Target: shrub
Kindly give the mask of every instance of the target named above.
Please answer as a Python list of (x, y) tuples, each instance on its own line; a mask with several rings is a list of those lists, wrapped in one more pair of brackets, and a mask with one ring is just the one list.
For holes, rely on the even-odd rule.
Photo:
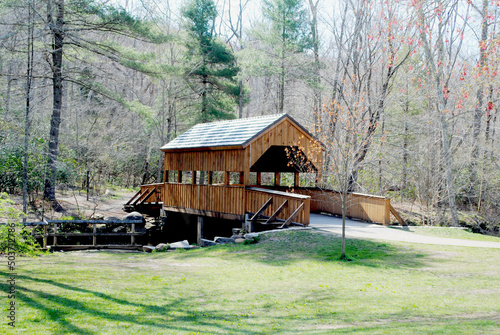
[(13, 203), (6, 193), (0, 193), (0, 217), (7, 219), (6, 225), (0, 225), (0, 253), (5, 253), (14, 252), (18, 254), (29, 255), (35, 255), (39, 253), (39, 246), (35, 239), (20, 221), (25, 216), (23, 212), (11, 206)]

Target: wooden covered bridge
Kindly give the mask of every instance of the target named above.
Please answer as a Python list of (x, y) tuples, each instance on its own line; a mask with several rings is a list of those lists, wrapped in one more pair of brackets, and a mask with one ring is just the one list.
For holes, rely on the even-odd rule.
[[(323, 150), (308, 150), (314, 146), (318, 148), (318, 143), (308, 131), (287, 114), (257, 117), (201, 124), (197, 125), (160, 149), (164, 152), (164, 183), (141, 185), (140, 191), (123, 207), (127, 211), (134, 210), (156, 216), (171, 212), (184, 213), (205, 217), (244, 221), (249, 225), (256, 222), (284, 227), (291, 225), (308, 225), (311, 211), (329, 212), (335, 214), (341, 213), (340, 207), (331, 201), (334, 191), (326, 191), (316, 187), (314, 179), (318, 180), (321, 176)], [(358, 195), (351, 195), (359, 198), (349, 209), (349, 216), (388, 225), (391, 207), (389, 200), (382, 197)], [(290, 152), (299, 153), (300, 161), (290, 159)], [(303, 169), (297, 166), (307, 166), (308, 176), (302, 176)], [(306, 152), (315, 157), (306, 157)]]

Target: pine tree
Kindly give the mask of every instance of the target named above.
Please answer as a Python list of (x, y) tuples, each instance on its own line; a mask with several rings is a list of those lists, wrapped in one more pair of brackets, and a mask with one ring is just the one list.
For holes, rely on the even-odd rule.
[(198, 106), (199, 114), (196, 121), (205, 122), (221, 119), (234, 118), (233, 110), (239, 95), (239, 88), (236, 76), (239, 70), (232, 52), (215, 35), (214, 23), (217, 16), (217, 11), (213, 0), (191, 0), (183, 10), (183, 15), (188, 22), (189, 39), (186, 44), (187, 50), (187, 61), (186, 77), (190, 86), (197, 96), (199, 101)]

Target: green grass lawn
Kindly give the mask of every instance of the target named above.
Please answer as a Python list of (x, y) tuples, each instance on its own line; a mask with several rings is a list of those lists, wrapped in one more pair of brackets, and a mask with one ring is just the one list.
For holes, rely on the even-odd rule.
[[(348, 255), (353, 261), (339, 261), (340, 238), (313, 231), (288, 231), (263, 236), (260, 243), (252, 245), (228, 245), (194, 250), (163, 253), (81, 252), (55, 253), (36, 258), (22, 258), (17, 273), (17, 299), (18, 305), (16, 333), (8, 328), (3, 316), (0, 333), (27, 334), (331, 334), (500, 334), (500, 249), (493, 249), (377, 242), (362, 240), (348, 240)], [(2, 291), (6, 292), (6, 272), (0, 272)], [(6, 316), (7, 298), (4, 294), (2, 311)]]
[(470, 240), (485, 241), (500, 242), (500, 237), (486, 235), (470, 232), (472, 231), (462, 229), (458, 229), (449, 227), (426, 227), (412, 226), (408, 227), (410, 232), (413, 232), (417, 234), (431, 236), (450, 238), (465, 239)]

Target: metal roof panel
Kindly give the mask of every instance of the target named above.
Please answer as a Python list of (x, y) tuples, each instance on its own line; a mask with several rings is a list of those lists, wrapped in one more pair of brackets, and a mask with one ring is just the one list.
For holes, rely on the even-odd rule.
[(272, 115), (232, 120), (198, 124), (161, 148), (163, 150), (188, 149), (193, 148), (215, 147), (236, 146), (240, 145), (242, 146), (254, 137), (288, 114), (276, 114)]

